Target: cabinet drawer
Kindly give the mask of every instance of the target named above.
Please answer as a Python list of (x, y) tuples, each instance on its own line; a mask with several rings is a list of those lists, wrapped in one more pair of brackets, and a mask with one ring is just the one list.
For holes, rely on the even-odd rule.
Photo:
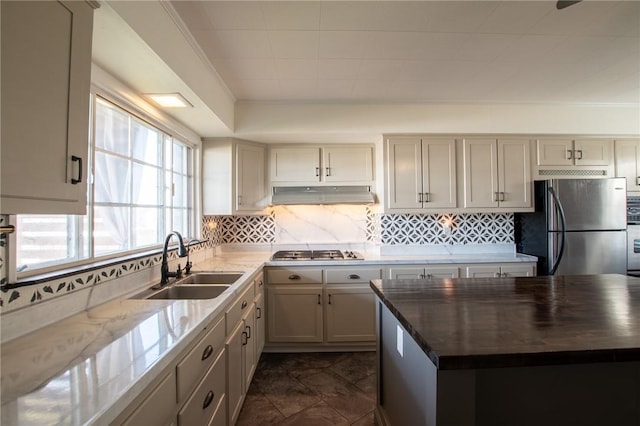
[(294, 268), (276, 268), (267, 270), (268, 284), (322, 284), (322, 269), (318, 268)]
[(349, 268), (329, 269), (325, 270), (326, 278), (326, 283), (330, 284), (339, 283), (369, 283), (370, 280), (382, 278), (382, 270), (379, 268), (359, 268)]
[(178, 414), (178, 426), (203, 425), (207, 425), (213, 416), (219, 408), (220, 402), (224, 403), (226, 380), (226, 351), (222, 350), (202, 381)]
[(226, 312), (226, 334), (229, 335), (236, 325), (241, 319), (247, 309), (249, 309), (254, 299), (254, 285), (250, 285), (233, 304)]
[(199, 378), (201, 378), (215, 360), (220, 349), (224, 347), (225, 333), (224, 318), (220, 318), (195, 347), (178, 363), (176, 368), (177, 376), (177, 389), (178, 401), (182, 401), (188, 394)]
[(171, 415), (176, 403), (175, 392), (175, 377), (173, 373), (169, 373), (156, 387), (149, 395), (122, 424), (125, 426), (134, 426), (144, 424), (162, 425), (171, 423)]

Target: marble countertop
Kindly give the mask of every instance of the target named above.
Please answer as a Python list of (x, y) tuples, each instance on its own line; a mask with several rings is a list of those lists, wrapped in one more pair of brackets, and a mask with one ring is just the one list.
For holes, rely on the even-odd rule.
[(217, 315), (221, 314), (236, 295), (252, 282), (253, 275), (261, 268), (268, 253), (236, 253), (229, 256), (221, 256), (197, 265), (193, 270), (230, 271), (246, 272), (242, 278), (219, 297), (207, 300), (135, 300), (124, 297), (78, 314), (1, 345), (2, 374), (1, 378), (2, 400), (2, 424), (11, 425), (48, 424), (108, 424), (123, 410), (180, 354)]
[(254, 273), (264, 266), (317, 266), (509, 262), (536, 262), (534, 257), (510, 253), (435, 253), (425, 254), (405, 253), (386, 255), (365, 253), (365, 261), (317, 262), (269, 262), (270, 251), (241, 251), (225, 252), (194, 266), (194, 270), (223, 271), (242, 271), (246, 274), (222, 296), (209, 300), (139, 300), (127, 298), (141, 291), (139, 289), (118, 299), (85, 311), (21, 337), (8, 341), (0, 346), (2, 366), (0, 382), (2, 401), (2, 424), (20, 425), (109, 423), (139, 395), (199, 334), (212, 319), (222, 313), (235, 296), (247, 286)]
[(517, 278), (469, 278), (434, 280), (374, 280), (370, 286), (439, 369), (459, 369), (527, 366), (597, 362), (640, 361), (640, 279), (621, 275), (548, 276)]

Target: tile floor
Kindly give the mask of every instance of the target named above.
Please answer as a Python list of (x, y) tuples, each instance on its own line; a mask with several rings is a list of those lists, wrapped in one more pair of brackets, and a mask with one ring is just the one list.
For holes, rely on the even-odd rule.
[(350, 353), (301, 353), (289, 354), (263, 353), (259, 363), (236, 425), (303, 425), (308, 426), (339, 425), (369, 426), (374, 425), (373, 411), (376, 397), (375, 352), (354, 352)]

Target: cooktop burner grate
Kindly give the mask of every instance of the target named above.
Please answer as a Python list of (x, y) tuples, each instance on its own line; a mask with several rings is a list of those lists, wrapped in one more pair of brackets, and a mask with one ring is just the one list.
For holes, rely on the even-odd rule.
[(284, 250), (282, 251), (278, 251), (272, 255), (271, 260), (276, 261), (308, 260), (361, 260), (364, 258), (358, 253), (353, 251), (331, 250)]

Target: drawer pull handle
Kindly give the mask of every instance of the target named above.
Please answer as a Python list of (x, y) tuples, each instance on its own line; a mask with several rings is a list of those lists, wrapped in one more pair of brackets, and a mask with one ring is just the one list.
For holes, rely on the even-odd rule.
[(321, 296), (319, 293), (317, 296), (318, 300), (317, 304), (320, 305), (321, 305)]
[(321, 168), (317, 167), (315, 169), (315, 176), (318, 177), (320, 176), (320, 169)]
[(213, 347), (210, 345), (208, 345), (203, 352), (202, 357), (202, 359), (203, 361), (209, 358), (213, 352)]
[(291, 280), (298, 280), (302, 278), (300, 276), (296, 274), (291, 274), (293, 275), (289, 275), (288, 279)]
[[(243, 331), (241, 334), (241, 345), (243, 346), (247, 345), (248, 341), (248, 337), (246, 332)], [(243, 342), (242, 337), (244, 337), (244, 341)]]
[(204, 400), (203, 405), (203, 410), (206, 410), (212, 402), (214, 398), (214, 393), (211, 389), (207, 394)]
[(83, 170), (83, 159), (80, 157), (73, 155), (72, 154), (71, 160), (78, 163), (78, 173), (76, 178), (72, 178), (71, 181), (72, 184), (78, 184), (82, 182)]
[(347, 277), (350, 279), (360, 279), (361, 277), (357, 274), (352, 274)]
[(328, 304), (332, 304), (331, 299), (332, 295), (330, 293), (328, 296)]
[(245, 309), (246, 308), (248, 304), (246, 300), (244, 300), (241, 305), (241, 309)]
[(245, 328), (247, 335), (247, 339), (251, 338), (251, 327), (249, 326), (245, 326)]
[(331, 176), (331, 169), (330, 167), (326, 167), (325, 170), (325, 175), (327, 176)]
[(262, 318), (262, 311), (260, 307), (256, 307), (257, 315), (256, 319), (257, 318), (258, 319)]
[(567, 150), (568, 155), (567, 158), (568, 160), (572, 160), (573, 158), (573, 150)]

